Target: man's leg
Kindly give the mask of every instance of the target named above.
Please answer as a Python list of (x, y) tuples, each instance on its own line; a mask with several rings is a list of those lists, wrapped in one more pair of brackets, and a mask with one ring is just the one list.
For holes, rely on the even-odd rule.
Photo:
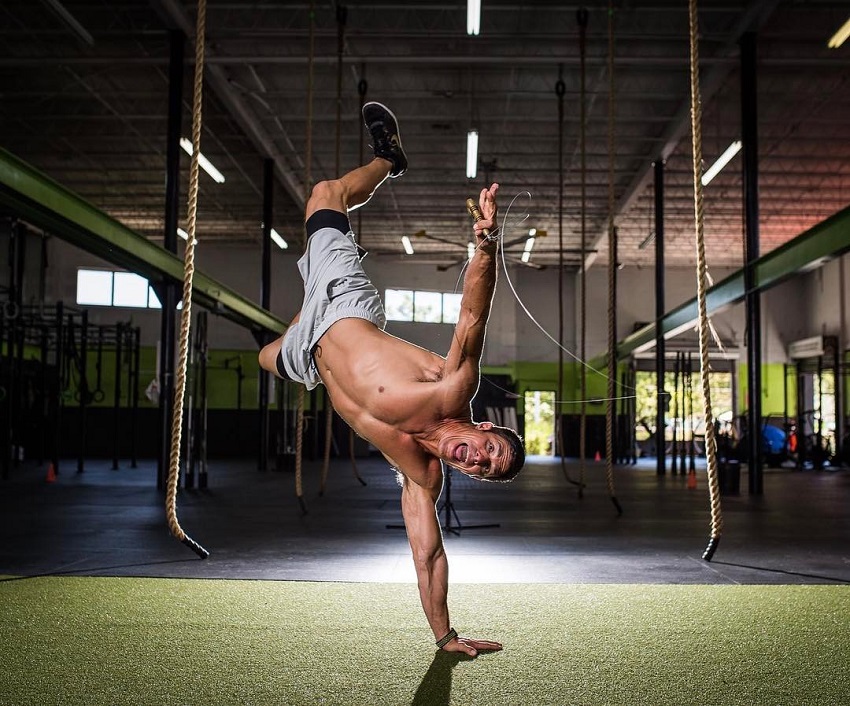
[[(364, 121), (372, 139), (375, 158), (368, 164), (353, 170), (336, 180), (319, 182), (314, 187), (305, 209), (305, 222), (319, 210), (326, 209), (344, 214), (366, 203), (387, 177), (397, 178), (407, 170), (407, 159), (402, 147), (397, 122), (392, 112), (380, 103), (370, 102), (363, 106)], [(283, 368), (280, 353), (284, 336), (263, 347), (259, 354), (259, 363), (262, 368), (281, 378), (288, 379)], [(295, 324), (300, 318), (300, 310), (289, 325)]]
[(408, 163), (401, 142), (397, 121), (392, 112), (382, 104), (374, 102), (364, 104), (363, 111), (364, 122), (371, 137), (375, 159), (367, 165), (357, 168), (336, 180), (320, 182), (314, 187), (305, 210), (305, 221), (317, 211), (323, 209), (338, 211), (344, 214), (361, 206), (367, 202), (381, 183), (388, 177), (397, 178), (406, 171)]
[[(393, 165), (389, 160), (376, 157), (371, 163), (350, 172), (336, 180), (319, 182), (314, 187), (305, 210), (305, 221), (318, 211), (325, 209), (339, 212), (343, 214), (365, 203), (379, 186), (388, 176)], [(259, 355), (259, 364), (264, 369), (280, 378), (288, 379), (282, 367), (281, 351), (283, 336), (261, 348)], [(300, 319), (300, 311), (289, 325), (295, 324)]]
[(305, 210), (305, 221), (317, 211), (323, 209), (327, 209), (340, 212), (344, 214), (366, 203), (380, 184), (389, 176), (392, 163), (385, 159), (376, 157), (368, 164), (352, 171), (338, 179), (320, 182), (314, 186)]
[[(282, 379), (291, 379), (286, 375), (282, 365), (281, 350), (284, 336), (281, 336), (261, 349), (258, 356), (260, 367), (265, 370)], [(300, 310), (291, 321), (290, 326), (294, 325), (300, 319)]]
[(280, 378), (284, 377), (279, 369), (277, 365), (277, 360), (280, 359), (280, 353), (283, 339), (283, 335), (271, 343), (264, 346), (258, 354), (259, 364), (262, 369)]

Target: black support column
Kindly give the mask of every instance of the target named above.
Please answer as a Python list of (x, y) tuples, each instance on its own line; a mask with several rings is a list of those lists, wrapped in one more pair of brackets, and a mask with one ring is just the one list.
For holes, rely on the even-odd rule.
[(657, 467), (657, 475), (665, 475), (666, 471), (666, 398), (664, 386), (665, 370), (665, 340), (660, 326), (665, 314), (664, 239), (664, 161), (659, 158), (654, 164), (655, 252), (655, 293), (656, 327), (656, 368), (657, 402), (656, 437)]
[[(273, 204), (274, 176), (274, 161), (267, 157), (264, 161), (263, 189), (262, 271), (261, 284), (261, 305), (265, 310), (270, 310), (271, 288), (271, 232), (274, 215)], [(268, 471), (269, 445), (269, 393), (270, 373), (260, 368), (259, 377), (260, 448), (259, 452), (258, 467), (260, 471)], [(269, 342), (267, 332), (264, 339), (260, 341), (261, 345)]]
[[(168, 118), (166, 157), (166, 186), (164, 248), (173, 253), (177, 253), (177, 235), (179, 200), (180, 160), (180, 142), (182, 121), (182, 104), (185, 38), (181, 31), (172, 29), (169, 33), (170, 45)], [(157, 487), (161, 490), (165, 488), (169, 465), (170, 446), (172, 433), (175, 360), (175, 336), (176, 308), (178, 300), (178, 283), (167, 280), (159, 289), (162, 307), (159, 361), (160, 377), (160, 449), (157, 474)]]
[(749, 494), (761, 495), (763, 491), (763, 478), (761, 436), (761, 319), (760, 295), (756, 288), (754, 263), (760, 255), (758, 179), (757, 85), (756, 62), (757, 46), (755, 33), (747, 32), (741, 38), (741, 105), (743, 180), (743, 192), (746, 239), (745, 287), (748, 399), (748, 446)]

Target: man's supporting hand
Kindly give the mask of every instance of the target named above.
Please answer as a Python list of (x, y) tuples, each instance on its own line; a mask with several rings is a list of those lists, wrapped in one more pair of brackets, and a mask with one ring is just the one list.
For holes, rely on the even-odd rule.
[(483, 219), (476, 222), (473, 227), (475, 235), (479, 245), (485, 240), (484, 229), (494, 233), (496, 226), (497, 208), (496, 201), (496, 197), (499, 187), (498, 183), (493, 183), (489, 189), (482, 189), (479, 198), (479, 208)]
[(448, 652), (463, 652), (472, 657), (478, 656), (479, 651), (498, 651), (502, 649), (502, 644), (494, 641), (483, 640), (461, 637), (457, 637), (444, 646), (442, 649)]

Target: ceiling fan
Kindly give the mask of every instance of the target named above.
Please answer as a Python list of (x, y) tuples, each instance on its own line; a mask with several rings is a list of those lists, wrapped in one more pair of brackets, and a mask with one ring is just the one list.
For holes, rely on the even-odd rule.
[[(546, 237), (548, 231), (542, 230), (536, 230), (533, 236), (526, 235), (501, 243), (505, 253), (505, 259), (510, 262), (533, 268), (539, 270), (545, 269), (545, 265), (532, 262), (528, 259), (508, 254), (508, 249), (518, 244), (527, 242), (531, 238), (536, 239), (542, 237)], [(414, 233), (414, 238), (423, 238), (449, 245), (453, 247), (467, 251), (467, 256), (458, 259), (450, 263), (437, 265), (438, 271), (446, 271), (454, 267), (461, 266), (469, 260), (469, 254), (468, 247), (461, 244), (456, 241), (428, 234), (424, 229)]]

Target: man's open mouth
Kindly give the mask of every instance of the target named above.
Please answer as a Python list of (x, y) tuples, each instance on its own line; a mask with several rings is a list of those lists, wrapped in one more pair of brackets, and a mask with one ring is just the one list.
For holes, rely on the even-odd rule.
[(459, 444), (455, 449), (453, 456), (456, 461), (465, 462), (467, 458), (468, 454), (468, 444)]

